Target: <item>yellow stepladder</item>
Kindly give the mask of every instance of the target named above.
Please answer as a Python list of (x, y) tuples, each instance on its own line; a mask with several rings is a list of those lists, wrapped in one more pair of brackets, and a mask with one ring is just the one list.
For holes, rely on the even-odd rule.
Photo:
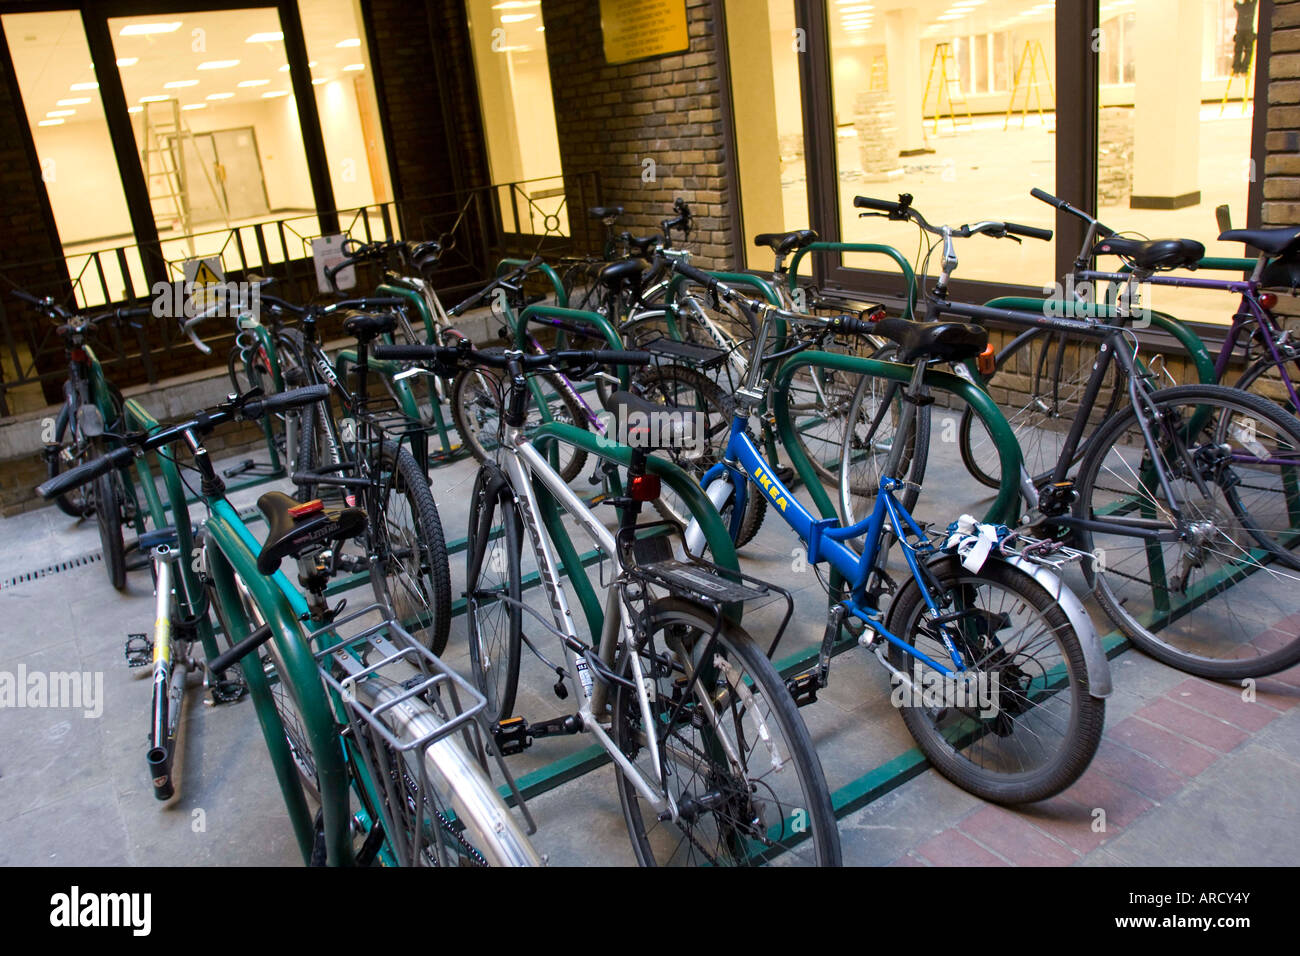
[(934, 132), (937, 134), (943, 111), (944, 100), (947, 99), (948, 113), (955, 132), (957, 128), (957, 109), (959, 108), (965, 113), (967, 125), (973, 125), (973, 120), (961, 87), (959, 70), (950, 42), (939, 42), (935, 46), (922, 104), (923, 117), (937, 73), (939, 80), (934, 108)]
[[(1021, 107), (1021, 127), (1024, 127), (1032, 95), (1041, 122), (1045, 123), (1042, 101), (1041, 85), (1045, 83), (1050, 102), (1049, 109), (1055, 110), (1054, 90), (1051, 83), (1050, 74), (1041, 40), (1030, 40), (1026, 42), (1014, 73), (1013, 89), (1004, 121), (1004, 131), (1008, 128), (1010, 117), (1015, 111), (1018, 94), (1024, 89), (1024, 101)], [(1039, 74), (1041, 64), (1041, 81)]]

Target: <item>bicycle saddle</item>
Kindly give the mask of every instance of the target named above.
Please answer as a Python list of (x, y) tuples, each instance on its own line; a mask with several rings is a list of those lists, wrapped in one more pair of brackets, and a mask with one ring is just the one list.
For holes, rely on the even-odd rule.
[(608, 409), (615, 413), (617, 421), (616, 440), (635, 448), (646, 450), (702, 448), (704, 437), (701, 427), (697, 427), (696, 413), (693, 409), (679, 408), (662, 404), (624, 390), (618, 390), (611, 395), (607, 404)]
[(648, 258), (653, 251), (663, 244), (664, 240), (660, 234), (652, 234), (646, 236), (629, 238), (628, 243), (629, 247), (638, 257)]
[(396, 315), (390, 312), (372, 313), (356, 311), (344, 312), (343, 331), (348, 335), (364, 341), (368, 341), (393, 330), (396, 325)]
[(624, 208), (621, 206), (599, 206), (589, 208), (588, 213), (589, 217), (594, 219), (615, 218), (624, 215)]
[(1193, 265), (1206, 255), (1203, 243), (1186, 239), (1140, 240), (1110, 237), (1101, 241), (1093, 249), (1093, 254), (1115, 254), (1132, 260), (1138, 268), (1153, 271), (1178, 269)]
[(955, 322), (914, 322), (898, 318), (883, 318), (874, 323), (873, 332), (898, 343), (903, 348), (898, 361), (911, 362), (922, 357), (947, 361), (958, 361), (977, 356), (985, 349), (988, 339), (987, 330), (981, 326)]
[(366, 529), (366, 514), (361, 508), (346, 508), (327, 511), (319, 499), (304, 504), (281, 492), (267, 492), (258, 499), (257, 506), (268, 522), (268, 534), (257, 560), (258, 570), (265, 575), (275, 574), (285, 556), (297, 557), (313, 549), (359, 536)]
[(818, 233), (813, 230), (801, 230), (785, 233), (768, 233), (756, 235), (754, 239), (755, 246), (768, 246), (777, 254), (782, 255), (803, 248), (819, 239)]
[(1220, 241), (1240, 241), (1270, 255), (1282, 255), (1297, 251), (1297, 247), (1300, 246), (1300, 227), (1276, 227), (1274, 228), (1248, 229), (1236, 229), (1225, 231), (1218, 237)]
[(627, 258), (603, 265), (597, 272), (597, 280), (611, 289), (615, 289), (628, 282), (633, 288), (639, 285), (641, 277), (647, 266), (641, 259)]

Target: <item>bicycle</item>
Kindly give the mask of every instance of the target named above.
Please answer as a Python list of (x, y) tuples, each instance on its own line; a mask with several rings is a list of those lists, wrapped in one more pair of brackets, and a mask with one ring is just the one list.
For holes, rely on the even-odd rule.
[[(787, 682), (797, 703), (810, 704), (828, 683), (832, 650), (849, 621), (894, 679), (914, 694), (928, 683), (952, 681), (953, 696), (901, 709), (903, 720), (923, 753), (944, 776), (980, 798), (1004, 804), (1043, 800), (1071, 786), (1086, 769), (1100, 741), (1110, 680), (1104, 650), (1079, 601), (1027, 546), (1018, 554), (1007, 550), (1008, 539), (991, 528), (981, 561), (959, 551), (962, 546), (979, 545), (956, 524), (936, 542), (924, 532), (894, 493), (903, 486), (895, 470), (903, 448), (897, 445), (880, 481), (871, 513), (853, 525), (832, 518), (816, 519), (781, 480), (746, 431), (747, 419), (765, 400), (766, 343), (777, 320), (825, 327), (845, 334), (882, 336), (899, 345), (902, 358), (915, 362), (904, 397), (902, 430), (926, 396), (925, 377), (930, 362), (962, 360), (980, 353), (988, 336), (979, 326), (922, 324), (888, 318), (870, 322), (847, 316), (829, 318), (785, 312), (765, 302), (748, 300), (723, 282), (679, 262), (672, 267), (759, 320), (747, 380), (736, 394), (737, 404), (724, 459), (703, 477), (702, 488), (715, 505), (751, 494), (761, 495), (806, 545), (809, 565), (828, 563), (838, 577), (816, 666)], [(890, 537), (899, 543), (909, 574), (900, 586), (883, 569)], [(955, 690), (957, 686), (988, 686), (987, 707), (974, 707)], [(687, 552), (700, 554), (705, 543), (696, 522), (685, 533)], [(858, 361), (863, 371), (887, 366), (860, 359), (839, 361), (844, 368)], [(790, 431), (788, 401), (782, 398), (778, 416)], [(886, 592), (893, 595), (886, 613), (878, 605)], [(847, 543), (863, 536), (860, 553)], [(792, 375), (781, 371), (785, 393)]]
[[(1274, 403), (1235, 389), (1209, 384), (1156, 388), (1154, 375), (1137, 362), (1138, 344), (1131, 330), (1092, 319), (1077, 319), (954, 302), (947, 295), (949, 277), (958, 264), (952, 240), (955, 236), (1044, 232), (993, 220), (956, 228), (929, 225), (904, 196), (897, 202), (858, 197), (854, 203), (901, 221), (910, 220), (943, 242), (943, 270), (934, 288), (926, 291), (927, 314), (1015, 325), (1084, 337), (1096, 342), (1095, 360), (1050, 474), (1036, 477), (1022, 463), (1017, 479), (1026, 507), (1020, 527), (1044, 539), (1069, 544), (1090, 555), (1082, 565), (1085, 580), (1108, 617), (1134, 644), (1160, 661), (1199, 676), (1232, 681), (1273, 673), (1300, 661), (1300, 637), (1289, 623), (1300, 610), (1300, 559), (1291, 551), (1300, 540), (1300, 427), (1293, 416)], [(1129, 401), (1102, 419), (1084, 449), (1083, 439), (1113, 365)]]
[[(208, 512), (199, 559), (214, 608), (231, 647), (206, 661), (210, 677), (220, 681), (227, 670), (262, 647), (269, 649), (269, 663), (242, 667), (305, 863), (334, 865), (490, 863), (496, 865), (534, 865), (541, 861), (484, 770), (487, 737), (482, 696), (409, 636), (385, 604), (371, 605), (345, 616), (325, 603), (324, 592), (342, 542), (365, 533), (366, 514), (356, 507), (327, 511), (320, 500), (304, 504), (272, 491), (258, 501), (271, 529), (261, 546), (225, 496), (225, 490), (202, 439), (221, 425), (320, 402), (330, 392), (322, 385), (265, 397), (243, 395), (175, 424), (123, 436), (123, 446), (45, 482), (38, 490), (47, 499), (123, 466), (149, 451), (172, 457), (167, 449), (182, 444), (190, 450)], [(305, 599), (278, 569), (285, 557), (296, 557), (308, 594)], [(338, 629), (378, 613), (384, 620), (346, 637)], [(303, 784), (311, 785), (322, 807), (312, 822)], [(159, 608), (171, 601), (165, 569), (159, 579)], [(520, 796), (499, 755), (492, 754), (518, 802)], [(281, 711), (271, 687), (278, 686), (294, 710)], [(172, 507), (184, 509), (184, 497), (176, 488)], [(536, 829), (519, 801), (529, 830)]]
[[(657, 495), (661, 477), (688, 494), (692, 484), (681, 472), (648, 456), (648, 447), (626, 448), (628, 478), (618, 531), (612, 532), (569, 488), (523, 428), (529, 371), (645, 363), (649, 356), (612, 350), (558, 351), (536, 357), (513, 350), (502, 355), (458, 349), (380, 347), (379, 355), (452, 367), (481, 363), (504, 371), (510, 385), (498, 464), (483, 465), (476, 480), (468, 546), (467, 593), (471, 659), (476, 681), (488, 699), (502, 752), (516, 754), (541, 737), (582, 732), (591, 733), (616, 764), (620, 801), (638, 863), (754, 864), (777, 858), (784, 863), (839, 864), (839, 842), (823, 773), (802, 721), (768, 659), (728, 613), (727, 604), (772, 593), (746, 576), (705, 564), (673, 562), (662, 538), (638, 539), (637, 517), (642, 504)], [(556, 507), (574, 519), (616, 569), (599, 622), (592, 621), (592, 644), (580, 639), (560, 581), (556, 553), (565, 554)], [(560, 640), (565, 664), (552, 664), (530, 640), (527, 645), (558, 675), (557, 696), (576, 695), (575, 711), (538, 723), (511, 714), (518, 677), (524, 613)], [(549, 620), (521, 601), (520, 533), (526, 527), (551, 611)], [(617, 457), (616, 444), (559, 423), (545, 426), (543, 440), (580, 440)], [(620, 391), (613, 400), (646, 414), (657, 406)], [(706, 507), (696, 490), (695, 506)]]
[[(450, 579), (444, 533), (427, 477), (407, 443), (426, 434), (422, 425), (412, 422), (404, 410), (389, 408), (368, 395), (370, 343), (392, 331), (398, 321), (394, 312), (357, 312), (376, 300), (348, 300), (328, 306), (299, 307), (265, 295), (263, 306), (299, 314), (304, 349), (301, 384), (326, 385), (340, 402), (344, 426), (341, 430), (330, 410), (330, 400), (304, 405), (299, 414), (298, 470), (292, 477), (305, 501), (329, 491), (361, 506), (368, 517), (364, 560), (352, 559), (353, 570), (368, 570), (377, 599), (397, 606), (402, 624), (436, 655), (446, 647), (450, 624)], [(346, 384), (319, 341), (318, 318), (342, 313), (344, 332), (357, 339), (354, 391)]]
[[(122, 321), (151, 314), (149, 307), (121, 308), (92, 316), (77, 315), (56, 304), (51, 297), (39, 298), (17, 289), (12, 294), (54, 322), (68, 362), (68, 379), (64, 387), (64, 401), (55, 419), (53, 439), (44, 445), (43, 453), (49, 478), (102, 454), (113, 446), (115, 431), (120, 427), (123, 403), (122, 394), (107, 381), (90, 340), (101, 323), (110, 320)], [(55, 503), (64, 514), (81, 520), (93, 514), (97, 524), (103, 558), (110, 583), (119, 592), (126, 587), (128, 547), (123, 534), (123, 525), (135, 523), (139, 507), (128, 479), (118, 471), (101, 475), (89, 489), (55, 496)]]

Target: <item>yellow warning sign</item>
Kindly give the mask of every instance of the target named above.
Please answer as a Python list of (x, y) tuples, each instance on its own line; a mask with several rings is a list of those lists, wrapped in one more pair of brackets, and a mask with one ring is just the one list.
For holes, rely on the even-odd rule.
[(206, 260), (201, 261), (195, 275), (194, 282), (201, 285), (217, 284), (221, 281)]
[(689, 49), (689, 41), (685, 0), (600, 0), (601, 21), (605, 58), (608, 64), (618, 64), (684, 52)]

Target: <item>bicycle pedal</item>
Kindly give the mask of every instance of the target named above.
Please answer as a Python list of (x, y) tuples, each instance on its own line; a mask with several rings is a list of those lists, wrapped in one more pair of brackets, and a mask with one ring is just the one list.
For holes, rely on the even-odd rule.
[(790, 466), (782, 464), (774, 467), (773, 471), (776, 477), (784, 484), (788, 486), (795, 479), (796, 475), (795, 470)]
[(521, 753), (533, 744), (533, 739), (529, 732), (529, 725), (523, 717), (512, 717), (497, 722), (492, 728), (492, 735), (494, 744), (499, 754), (504, 757)]
[(145, 633), (134, 633), (128, 635), (124, 648), (124, 655), (128, 667), (133, 669), (147, 666), (153, 662), (153, 640)]
[(785, 683), (788, 691), (797, 707), (803, 707), (816, 702), (818, 692), (823, 686), (817, 671), (812, 670), (787, 679)]

